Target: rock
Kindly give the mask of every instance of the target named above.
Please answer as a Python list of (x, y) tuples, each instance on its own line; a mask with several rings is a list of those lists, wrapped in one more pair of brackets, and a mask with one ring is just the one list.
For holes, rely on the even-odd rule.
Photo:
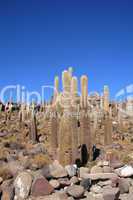
[(26, 172), (21, 172), (16, 178), (14, 182), (15, 194), (16, 195), (18, 199), (24, 199), (28, 197), (31, 187), (32, 181), (32, 177), (30, 173)]
[(54, 189), (49, 183), (46, 179), (47, 178), (42, 177), (38, 177), (40, 178), (37, 178), (34, 182), (32, 186), (31, 192), (32, 196), (39, 197), (37, 196), (41, 196), (50, 195), (54, 190)]
[(99, 167), (109, 166), (109, 162), (107, 161), (102, 161), (102, 160), (98, 162), (97, 165)]
[(69, 186), (66, 191), (67, 193), (68, 194), (73, 197), (76, 198), (81, 198), (83, 196), (84, 192), (84, 188), (82, 186), (74, 185), (73, 186)]
[(121, 194), (120, 196), (120, 200), (133, 200), (133, 194), (131, 193), (129, 194)]
[(81, 180), (80, 184), (85, 190), (89, 190), (91, 186), (91, 180), (89, 179), (85, 179)]
[(60, 165), (58, 161), (54, 161), (53, 164), (49, 165), (50, 173), (53, 178), (61, 178), (69, 176), (68, 175), (67, 171)]
[(58, 180), (62, 188), (63, 187), (70, 186), (71, 183), (69, 179), (67, 178), (62, 178), (58, 179)]
[(93, 185), (90, 190), (92, 192), (98, 194), (98, 193), (102, 193), (103, 191), (103, 190), (100, 186), (96, 185)]
[(70, 183), (72, 184), (76, 184), (80, 182), (79, 181), (78, 177), (74, 176), (70, 179)]
[(46, 165), (41, 169), (40, 174), (46, 178), (51, 178), (53, 176), (51, 174), (49, 165)]
[(133, 174), (133, 167), (129, 165), (126, 165), (121, 168), (115, 170), (116, 173), (121, 177), (131, 177)]
[(113, 173), (103, 173), (89, 174), (85, 173), (87, 174), (84, 174), (82, 178), (86, 178), (84, 179), (88, 178), (92, 180), (102, 180), (113, 179), (117, 179), (118, 178), (117, 174)]
[(103, 168), (98, 166), (94, 166), (93, 168), (92, 166), (90, 173), (94, 174), (99, 173), (103, 173)]
[(119, 199), (119, 197), (120, 193), (119, 188), (107, 188), (109, 189), (104, 189), (103, 192), (103, 196), (104, 200), (115, 200)]
[(31, 197), (27, 199), (30, 200), (68, 200), (68, 197), (66, 193), (62, 192), (57, 192), (59, 193), (54, 193), (51, 195), (41, 196), (43, 197), (39, 196), (41, 197)]
[(119, 184), (120, 194), (128, 193), (129, 191), (129, 189), (130, 185), (128, 180), (123, 178), (120, 178), (119, 180)]
[(24, 171), (24, 168), (19, 161), (10, 161), (7, 165), (11, 172), (13, 176), (15, 176), (19, 173)]
[(108, 181), (99, 181), (97, 184), (102, 187), (109, 185), (111, 186), (112, 185), (112, 181), (110, 180), (106, 180)]
[(1, 186), (2, 191), (2, 195), (1, 200), (13, 200), (14, 198), (15, 193), (14, 195), (13, 181), (11, 180), (7, 180), (3, 182)]
[(55, 189), (58, 189), (60, 186), (60, 184), (58, 180), (50, 180), (49, 182), (51, 186)]
[(13, 186), (6, 188), (2, 191), (2, 195), (1, 200), (14, 200), (14, 194), (15, 196)]
[(80, 167), (79, 172), (79, 176), (82, 178), (84, 175), (85, 174), (87, 173), (88, 175), (89, 171), (89, 168), (84, 167)]
[(3, 180), (2, 176), (1, 178), (0, 176), (0, 184), (2, 184)]
[(65, 167), (65, 168), (69, 176), (72, 177), (76, 175), (77, 173), (77, 166), (75, 165), (68, 165), (66, 166)]
[(103, 172), (106, 173), (111, 173), (112, 171), (112, 169), (108, 166), (104, 166), (103, 168)]

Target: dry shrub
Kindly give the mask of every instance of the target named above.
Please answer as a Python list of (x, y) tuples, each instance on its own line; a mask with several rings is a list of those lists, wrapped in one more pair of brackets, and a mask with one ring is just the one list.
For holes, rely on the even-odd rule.
[(12, 174), (9, 168), (5, 166), (1, 166), (0, 169), (0, 177), (4, 178), (2, 179), (5, 180), (12, 178)]
[(31, 159), (31, 164), (34, 164), (38, 166), (38, 168), (42, 168), (46, 165), (52, 164), (50, 163), (52, 162), (48, 155), (46, 155), (41, 153), (36, 155)]

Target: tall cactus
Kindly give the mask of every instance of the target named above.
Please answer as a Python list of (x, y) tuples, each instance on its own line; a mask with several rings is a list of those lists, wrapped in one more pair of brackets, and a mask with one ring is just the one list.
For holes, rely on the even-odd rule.
[(78, 92), (78, 84), (77, 77), (73, 76), (75, 77), (72, 77), (71, 84), (71, 101), (72, 107), (73, 105), (76, 109), (77, 108), (77, 104)]
[(81, 102), (80, 100), (81, 104), (81, 108), (86, 109), (88, 104), (88, 79), (86, 75), (84, 75), (82, 76), (81, 77), (80, 81), (81, 85)]
[(91, 153), (91, 145), (92, 147), (91, 142), (92, 142), (91, 139), (91, 131), (90, 122), (90, 118), (88, 114), (88, 80), (87, 76), (83, 75), (80, 80), (81, 86), (81, 98), (80, 103), (81, 107), (80, 116), (80, 131), (81, 143), (81, 147), (86, 148), (86, 152), (87, 150), (90, 155)]
[(50, 151), (51, 155), (55, 156), (57, 152), (58, 142), (58, 138), (57, 134), (58, 128), (58, 123), (57, 114), (55, 108), (55, 107), (50, 106), (49, 109), (49, 119), (48, 123), (50, 138)]
[(62, 165), (67, 165), (72, 163), (76, 160), (77, 156), (77, 146), (78, 142), (76, 142), (78, 138), (76, 134), (77, 134), (77, 121), (75, 117), (75, 116), (72, 115), (73, 110), (71, 106), (71, 76), (69, 72), (70, 71), (64, 71), (62, 75), (63, 89), (63, 95), (62, 99), (64, 111), (62, 116), (61, 118), (59, 130), (59, 160)]
[(108, 145), (112, 144), (112, 120), (109, 114), (110, 113), (105, 113), (105, 114), (104, 118), (105, 116), (104, 121), (104, 145)]
[(55, 104), (56, 103), (59, 91), (59, 77), (57, 75), (54, 80), (54, 96), (53, 103)]
[(37, 132), (37, 128), (36, 115), (34, 111), (32, 111), (31, 116), (30, 129), (30, 133), (29, 137), (30, 135), (30, 140), (34, 143), (38, 141)]
[(105, 112), (109, 112), (109, 87), (108, 86), (104, 86), (104, 110)]

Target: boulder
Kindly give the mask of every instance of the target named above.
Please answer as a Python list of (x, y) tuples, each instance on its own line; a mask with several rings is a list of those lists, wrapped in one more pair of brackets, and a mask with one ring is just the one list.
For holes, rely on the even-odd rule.
[(133, 176), (133, 167), (129, 165), (126, 165), (120, 168), (115, 170), (116, 173), (121, 177), (129, 177)]
[(80, 183), (80, 184), (85, 190), (89, 190), (91, 186), (91, 179), (82, 179)]
[(90, 190), (92, 192), (98, 194), (103, 192), (103, 189), (98, 185), (93, 185)]
[(15, 196), (19, 199), (24, 199), (28, 197), (31, 187), (32, 183), (32, 179), (33, 179), (30, 173), (26, 172), (21, 172), (16, 178), (14, 182), (15, 194)]
[(49, 167), (50, 173), (53, 178), (61, 178), (69, 176), (68, 175), (67, 171), (65, 169), (62, 165), (61, 166), (57, 160), (52, 163), (54, 164), (49, 165)]
[(119, 188), (107, 188), (103, 190), (103, 199), (106, 200), (115, 200), (119, 199), (119, 197), (120, 193)]
[(79, 183), (79, 181), (78, 177), (74, 176), (70, 179), (70, 183), (73, 184), (71, 185)]
[(85, 173), (87, 174), (84, 174), (82, 178), (86, 178), (84, 179), (88, 178), (92, 180), (102, 180), (113, 179), (117, 179), (118, 178), (117, 174), (113, 173), (103, 173), (89, 174)]
[(60, 186), (60, 184), (58, 180), (50, 180), (49, 182), (51, 186), (55, 189), (58, 189)]
[(90, 172), (93, 174), (99, 173), (103, 173), (103, 168), (96, 165), (97, 166), (94, 166), (92, 167)]
[(85, 192), (83, 187), (78, 185), (72, 185), (74, 186), (69, 186), (66, 191), (67, 193), (68, 194), (73, 197), (76, 198), (81, 198), (83, 196), (84, 192)]
[(77, 166), (75, 165), (69, 165), (65, 166), (65, 168), (70, 178), (71, 177), (72, 177), (76, 175), (77, 173)]
[(11, 180), (7, 180), (3, 182), (1, 186), (2, 194), (1, 200), (13, 200), (14, 198), (14, 194), (15, 196), (14, 192), (13, 181)]
[(36, 197), (41, 196), (50, 195), (54, 190), (54, 189), (51, 184), (47, 181), (47, 179), (43, 177), (38, 177), (40, 178), (36, 178), (36, 179), (33, 183), (31, 191), (32, 196)]
[(122, 194), (130, 192), (129, 191), (129, 189), (130, 185), (128, 180), (123, 178), (120, 178), (119, 181), (119, 187), (121, 195)]
[(80, 167), (79, 171), (79, 175), (81, 178), (85, 175), (83, 174), (88, 174), (90, 172), (89, 169), (90, 168), (84, 167)]

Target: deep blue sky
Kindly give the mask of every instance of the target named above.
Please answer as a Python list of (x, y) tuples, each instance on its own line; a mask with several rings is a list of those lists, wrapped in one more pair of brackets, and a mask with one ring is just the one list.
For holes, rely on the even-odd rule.
[(89, 78), (89, 91), (96, 90), (101, 92), (104, 84), (111, 86), (110, 87), (112, 98), (116, 92), (127, 85), (132, 83), (133, 79), (133, 0), (0, 0), (0, 88), (8, 84), (19, 84), (27, 86), (29, 90), (40, 90), (41, 85), (45, 85), (53, 84), (54, 75), (61, 75), (61, 71), (69, 66), (73, 66), (75, 70), (75, 75), (79, 76), (83, 74), (87, 74)]

